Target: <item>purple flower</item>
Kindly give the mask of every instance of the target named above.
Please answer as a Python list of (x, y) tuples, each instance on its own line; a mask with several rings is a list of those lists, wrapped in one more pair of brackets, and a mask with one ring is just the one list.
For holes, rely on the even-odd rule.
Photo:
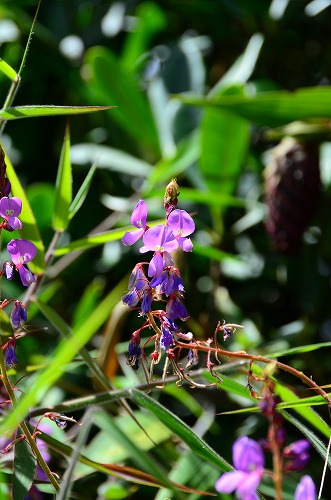
[(136, 371), (139, 367), (139, 363), (142, 357), (142, 350), (140, 346), (140, 337), (139, 333), (135, 332), (131, 335), (131, 336), (128, 348), (127, 364), (131, 365)]
[(162, 350), (166, 351), (170, 348), (173, 343), (173, 333), (175, 333), (178, 329), (178, 328), (172, 319), (164, 315), (163, 320), (162, 318), (161, 328), (162, 334), (160, 338), (160, 346)]
[(133, 291), (134, 287), (137, 291), (145, 290), (143, 289), (148, 288), (148, 281), (143, 269), (141, 263), (138, 263), (134, 268), (130, 276), (129, 280), (128, 289)]
[(264, 466), (264, 455), (261, 446), (255, 441), (245, 436), (236, 440), (233, 446), (233, 462), (234, 466), (237, 470), (223, 474), (217, 481), (215, 485), (216, 490), (221, 493), (231, 493), (236, 491), (240, 499), (245, 500), (254, 500), (258, 498), (255, 491), (259, 484), (262, 478)]
[(14, 367), (17, 365), (18, 361), (16, 355), (16, 343), (15, 339), (11, 338), (8, 342), (7, 347), (5, 351), (5, 359), (6, 365), (10, 368)]
[(173, 261), (168, 253), (175, 251), (178, 247), (178, 243), (169, 227), (164, 225), (158, 225), (147, 230), (143, 237), (144, 246), (140, 250), (141, 254), (150, 251), (154, 251), (154, 255), (149, 263), (148, 272), (148, 277), (160, 277), (164, 268), (166, 263)]
[(168, 226), (162, 225), (158, 225), (148, 229), (145, 233), (143, 237), (144, 246), (140, 250), (141, 253), (144, 253), (148, 251), (161, 252), (171, 252), (175, 251), (178, 247), (178, 242), (174, 236), (173, 232)]
[(184, 210), (176, 209), (169, 214), (168, 221), (168, 225), (173, 231), (173, 233), (182, 249), (187, 252), (191, 252), (193, 249), (193, 245), (191, 239), (186, 237), (194, 232), (195, 228), (195, 224), (191, 216)]
[(37, 252), (37, 249), (33, 243), (27, 240), (20, 239), (14, 240), (13, 238), (7, 245), (7, 249), (11, 257), (14, 264), (20, 275), (23, 286), (29, 286), (35, 279), (34, 275), (23, 265), (32, 260), (35, 256)]
[(153, 298), (152, 291), (150, 290), (146, 290), (143, 296), (141, 307), (141, 313), (143, 314), (147, 314), (150, 312)]
[(137, 227), (137, 230), (126, 232), (122, 239), (123, 244), (127, 246), (132, 245), (142, 237), (148, 228), (147, 224), (147, 215), (148, 211), (147, 206), (144, 200), (139, 200), (134, 209), (131, 216), (130, 220), (133, 226)]
[(14, 305), (14, 307), (10, 315), (10, 321), (12, 326), (14, 330), (16, 330), (21, 327), (25, 325), (24, 324), (27, 320), (27, 314), (24, 306), (21, 302), (17, 300)]
[(166, 312), (169, 317), (173, 319), (177, 319), (178, 318), (182, 320), (186, 320), (189, 316), (188, 312), (183, 304), (179, 299), (176, 293), (172, 293), (166, 307)]
[(316, 489), (313, 481), (311, 477), (307, 475), (306, 475), (301, 478), (300, 482), (297, 487), (295, 493), (294, 500), (316, 500)]
[(135, 307), (138, 303), (140, 299), (140, 297), (136, 289), (134, 289), (122, 297), (122, 301), (130, 307)]
[(170, 267), (163, 269), (161, 276), (157, 278), (153, 278), (150, 282), (150, 287), (153, 288), (159, 286), (160, 288), (160, 293), (164, 293), (168, 296), (175, 291), (184, 292), (184, 287), (183, 282), (180, 276), (179, 270), (175, 267), (171, 266)]
[(2, 270), (2, 275), (5, 274), (7, 279), (9, 280), (13, 279), (14, 275), (14, 265), (10, 262), (6, 261), (3, 265)]
[(285, 466), (285, 470), (288, 471), (300, 472), (305, 468), (309, 460), (309, 453), (310, 445), (309, 441), (305, 439), (302, 439), (292, 443), (284, 448), (283, 454), (284, 458), (289, 459)]
[(22, 201), (17, 197), (9, 198), (5, 196), (0, 199), (0, 214), (7, 222), (11, 229), (22, 229), (22, 222), (16, 217), (21, 213), (22, 207)]

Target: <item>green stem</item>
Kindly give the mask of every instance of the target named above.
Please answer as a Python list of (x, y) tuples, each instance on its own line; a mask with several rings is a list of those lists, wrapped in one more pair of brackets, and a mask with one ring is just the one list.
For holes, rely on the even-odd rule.
[[(37, 446), (35, 441), (30, 432), (26, 423), (23, 420), (19, 425), (23, 432), (27, 441), (31, 447), (37, 459), (40, 466), (43, 470), (51, 483), (54, 487), (56, 491), (59, 491), (60, 487), (54, 476), (50, 470), (47, 464), (41, 454)], [(2, 380), (7, 391), (9, 397), (11, 401), (13, 408), (17, 407), (17, 402), (11, 383), (7, 374), (6, 366), (4, 357), (2, 349), (0, 349), (0, 367), (2, 376)]]

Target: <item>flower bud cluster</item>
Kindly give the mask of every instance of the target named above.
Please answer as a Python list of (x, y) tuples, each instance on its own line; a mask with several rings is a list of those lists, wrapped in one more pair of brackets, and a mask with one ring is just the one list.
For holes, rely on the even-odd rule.
[[(175, 266), (171, 253), (175, 251), (180, 247), (184, 252), (191, 252), (193, 248), (192, 240), (188, 237), (195, 231), (195, 225), (193, 219), (185, 210), (176, 209), (178, 192), (178, 185), (174, 179), (167, 187), (164, 199), (164, 205), (166, 213), (165, 223), (152, 226), (147, 225), (148, 210), (145, 200), (139, 200), (132, 213), (131, 222), (136, 229), (126, 232), (122, 239), (123, 245), (132, 245), (142, 238), (144, 244), (140, 249), (141, 253), (153, 252), (150, 262), (141, 262), (135, 265), (129, 280), (128, 291), (122, 298), (123, 302), (132, 308), (139, 308), (141, 316), (148, 316), (144, 326), (138, 331), (133, 333), (130, 340), (128, 352), (128, 363), (137, 369), (143, 356), (143, 349), (140, 345), (140, 333), (142, 329), (152, 327), (154, 331), (155, 350), (151, 357), (154, 362), (159, 361), (161, 351), (166, 351), (169, 355), (169, 350), (173, 347), (176, 337), (192, 340), (192, 334), (182, 333), (176, 323), (177, 320), (185, 321), (189, 316), (185, 306), (182, 301), (184, 290), (184, 286), (179, 269)], [(152, 308), (155, 302), (165, 302), (165, 310)]]

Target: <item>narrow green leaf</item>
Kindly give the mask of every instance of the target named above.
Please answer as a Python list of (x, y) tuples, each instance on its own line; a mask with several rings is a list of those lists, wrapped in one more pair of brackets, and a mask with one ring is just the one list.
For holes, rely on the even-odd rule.
[(15, 81), (17, 77), (17, 74), (15, 70), (1, 58), (0, 59), (0, 71), (10, 79), (10, 80)]
[(91, 407), (85, 413), (82, 426), (78, 435), (73, 452), (70, 457), (69, 462), (62, 480), (60, 490), (57, 494), (57, 500), (65, 500), (70, 498), (73, 485), (74, 481), (74, 474), (77, 463), (79, 460), (80, 453), (86, 442), (88, 438), (88, 435), (93, 424), (93, 419), (95, 408)]
[(60, 256), (75, 251), (79, 251), (88, 249), (93, 247), (99, 245), (112, 241), (116, 241), (122, 238), (125, 233), (125, 231), (129, 229), (129, 227), (125, 228), (117, 229), (94, 235), (86, 236), (86, 237), (59, 248), (55, 249), (53, 253), (54, 256)]
[(309, 118), (331, 118), (331, 86), (319, 86), (321, 87), (303, 88), (292, 92), (286, 91), (274, 91), (255, 93), (249, 95), (249, 89), (245, 88), (245, 95), (240, 96), (228, 95), (224, 95), (216, 97), (208, 98), (181, 96), (176, 96), (184, 103), (197, 106), (220, 108), (229, 111), (258, 124), (272, 127), (286, 124), (292, 121), (308, 119)]
[(67, 123), (64, 140), (61, 152), (57, 176), (52, 224), (55, 231), (63, 232), (67, 228), (69, 220), (69, 210), (72, 200), (72, 177), (70, 157), (70, 133), (69, 126)]
[[(326, 423), (313, 409), (308, 406), (298, 406), (293, 409), (302, 417), (319, 431), (323, 434), (329, 437), (330, 433), (330, 427)], [(289, 401), (293, 401), (299, 399), (294, 392), (289, 389), (278, 382), (277, 383), (275, 389), (275, 393), (278, 394), (283, 402)]]
[(195, 434), (190, 427), (189, 427), (170, 411), (149, 396), (136, 389), (131, 389), (130, 393), (133, 401), (138, 405), (144, 407), (157, 416), (160, 421), (189, 446), (192, 451), (215, 465), (225, 472), (233, 470), (229, 463), (218, 454), (202, 439)]
[(93, 164), (88, 173), (76, 195), (69, 208), (69, 219), (70, 221), (80, 208), (84, 202), (88, 192), (93, 179), (94, 174), (96, 170), (96, 166), (94, 165)]
[[(15, 449), (13, 473), (13, 500), (24, 500), (33, 483), (37, 462), (36, 458), (31, 448), (25, 439), (15, 444)], [(23, 432), (19, 429), (21, 433)]]
[(20, 234), (23, 239), (27, 239), (34, 243), (37, 248), (37, 254), (33, 261), (29, 262), (29, 267), (33, 273), (39, 274), (43, 274), (45, 269), (44, 254), (44, 247), (35, 218), (28, 201), (24, 190), (8, 157), (6, 155), (7, 175), (11, 183), (11, 190), (13, 195), (19, 197), (22, 202), (22, 211), (20, 215), (20, 219), (23, 223), (23, 227), (20, 231)]
[(13, 120), (23, 118), (27, 118), (47, 116), (54, 116), (73, 115), (91, 113), (104, 110), (108, 110), (117, 107), (115, 106), (73, 106), (33, 105), (29, 105), (27, 106), (20, 106), (8, 108), (0, 110), (0, 118), (7, 120)]

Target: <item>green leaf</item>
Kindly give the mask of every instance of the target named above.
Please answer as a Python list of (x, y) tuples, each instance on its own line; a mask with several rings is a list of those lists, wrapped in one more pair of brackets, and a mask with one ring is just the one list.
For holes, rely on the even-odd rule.
[(115, 102), (119, 109), (111, 117), (143, 148), (148, 148), (154, 155), (159, 156), (159, 144), (155, 125), (150, 109), (144, 96), (139, 88), (134, 76), (126, 72), (111, 51), (103, 47), (94, 47), (86, 51), (85, 64), (88, 69), (88, 91), (90, 91), (94, 100), (96, 95), (106, 102)]
[(23, 118), (27, 118), (47, 116), (54, 116), (73, 115), (91, 113), (99, 111), (111, 109), (117, 106), (73, 106), (33, 105), (28, 106), (20, 106), (8, 108), (0, 110), (0, 117), (4, 120), (13, 120)]
[(126, 228), (116, 229), (95, 235), (91, 235), (54, 250), (53, 255), (58, 256), (64, 255), (71, 252), (84, 250), (112, 241), (120, 240), (128, 229), (133, 229), (130, 227)]
[(72, 177), (70, 157), (70, 133), (69, 126), (67, 123), (59, 164), (56, 182), (55, 198), (52, 222), (53, 229), (62, 233), (67, 228), (69, 220), (69, 210), (72, 200)]
[(175, 415), (159, 403), (151, 398), (151, 397), (133, 388), (130, 392), (132, 399), (136, 404), (145, 408), (158, 417), (159, 420), (167, 427), (197, 454), (215, 465), (225, 472), (233, 470), (231, 466), (202, 439), (196, 435), (196, 433)]
[[(217, 192), (221, 190), (223, 194), (233, 194), (240, 173), (243, 165), (243, 162), (248, 150), (250, 137), (250, 127), (247, 121), (224, 109), (206, 108), (204, 112), (201, 125), (201, 160), (200, 165), (203, 176), (210, 191)], [(244, 87), (230, 87), (230, 88), (220, 90), (217, 97), (231, 95), (244, 94)]]
[(10, 80), (15, 81), (17, 77), (17, 74), (15, 70), (1, 58), (0, 59), (0, 71), (10, 79)]
[(44, 252), (44, 247), (35, 218), (28, 201), (24, 190), (8, 157), (6, 155), (7, 175), (11, 183), (11, 190), (13, 195), (19, 197), (22, 202), (22, 211), (20, 215), (20, 219), (23, 223), (23, 227), (20, 231), (20, 235), (24, 239), (30, 240), (37, 248), (37, 254), (33, 261), (29, 262), (29, 267), (33, 273), (39, 274), (43, 274), (45, 269)]
[[(330, 433), (330, 427), (326, 423), (313, 409), (308, 406), (295, 406), (295, 411), (308, 422), (312, 425), (323, 434), (329, 437)], [(289, 401), (293, 401), (299, 399), (294, 392), (289, 389), (281, 384), (277, 382), (275, 389), (275, 393), (279, 395), (283, 402)]]
[[(13, 473), (13, 500), (24, 500), (33, 483), (37, 462), (36, 458), (30, 446), (25, 439), (15, 444), (15, 449)], [(22, 433), (21, 428), (18, 432)]]
[(94, 165), (93, 164), (88, 173), (76, 195), (69, 208), (69, 219), (70, 221), (73, 217), (78, 211), (84, 202), (86, 198), (88, 192), (93, 179), (94, 174), (96, 170), (96, 166)]
[(275, 91), (256, 93), (249, 95), (249, 89), (247, 88), (245, 94), (241, 96), (225, 95), (209, 98), (181, 96), (177, 96), (183, 103), (205, 107), (220, 108), (238, 115), (253, 122), (266, 126), (279, 126), (293, 121), (314, 118), (331, 118), (331, 86), (319, 86), (321, 87), (305, 88), (300, 89), (291, 92), (287, 91)]

